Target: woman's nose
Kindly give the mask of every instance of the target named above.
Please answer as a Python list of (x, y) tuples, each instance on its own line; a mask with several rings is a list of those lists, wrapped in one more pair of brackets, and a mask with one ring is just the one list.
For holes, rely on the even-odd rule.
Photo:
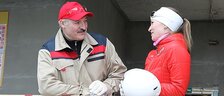
[(149, 26), (148, 31), (149, 32), (151, 32), (151, 26)]

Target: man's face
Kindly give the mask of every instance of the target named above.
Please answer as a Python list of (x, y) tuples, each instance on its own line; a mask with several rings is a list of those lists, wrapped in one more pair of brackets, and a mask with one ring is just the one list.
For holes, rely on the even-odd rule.
[(64, 19), (64, 21), (60, 21), (63, 23), (60, 25), (62, 29), (64, 34), (65, 34), (66, 38), (70, 40), (76, 40), (80, 41), (78, 40), (83, 40), (85, 37), (87, 30), (88, 27), (87, 18), (85, 17), (81, 18), (80, 20), (76, 20)]

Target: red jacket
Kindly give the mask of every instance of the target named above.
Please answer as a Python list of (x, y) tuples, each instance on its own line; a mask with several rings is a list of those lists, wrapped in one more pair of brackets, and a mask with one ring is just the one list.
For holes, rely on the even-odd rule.
[(169, 36), (162, 40), (161, 40), (157, 46), (157, 49), (155, 50), (150, 51), (146, 59), (145, 65), (145, 69), (153, 73), (159, 80), (161, 84), (161, 92), (160, 96), (184, 96), (186, 91), (187, 90), (190, 78), (190, 65), (191, 61), (190, 59), (190, 55), (188, 51), (186, 43), (185, 43), (183, 35), (179, 33), (177, 33)]

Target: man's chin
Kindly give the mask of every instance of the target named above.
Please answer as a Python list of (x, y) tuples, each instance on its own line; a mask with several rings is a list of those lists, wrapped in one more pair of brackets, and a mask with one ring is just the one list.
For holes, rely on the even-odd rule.
[(76, 39), (79, 40), (83, 40), (85, 37), (85, 35), (81, 36), (80, 36)]

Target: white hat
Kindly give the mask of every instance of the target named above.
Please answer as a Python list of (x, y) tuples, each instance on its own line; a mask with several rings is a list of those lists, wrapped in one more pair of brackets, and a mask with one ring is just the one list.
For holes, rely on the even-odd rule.
[(159, 81), (156, 76), (152, 73), (146, 70), (138, 68), (133, 68), (135, 69), (131, 69), (126, 72), (125, 71), (124, 78), (123, 82), (121, 82), (121, 86), (123, 90), (125, 96), (159, 96), (159, 95), (161, 91), (161, 86)]
[(169, 28), (174, 32), (176, 32), (183, 23), (183, 20), (180, 15), (177, 14), (177, 13), (170, 9), (165, 7), (162, 7), (154, 13), (152, 17), (151, 15), (151, 20), (155, 20), (160, 22), (167, 26)]

